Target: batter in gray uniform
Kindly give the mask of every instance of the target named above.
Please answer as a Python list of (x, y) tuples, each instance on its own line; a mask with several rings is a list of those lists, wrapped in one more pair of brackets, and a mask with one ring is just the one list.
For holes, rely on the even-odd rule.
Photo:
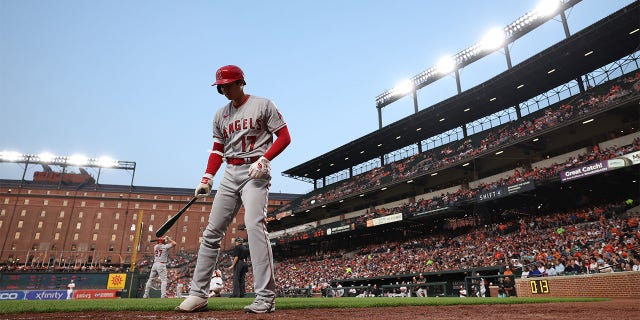
[(245, 210), (245, 223), (254, 278), (254, 290), (256, 297), (252, 304), (243, 308), (246, 313), (266, 313), (275, 311), (275, 286), (273, 258), (266, 226), (266, 218), (271, 175), (270, 162), (288, 146), (291, 140), (286, 123), (274, 103), (268, 99), (249, 95), (244, 93), (245, 80), (243, 71), (238, 66), (226, 65), (217, 70), (214, 85), (230, 102), (216, 112), (213, 124), (213, 147), (209, 157), (205, 173), (195, 191), (196, 195), (207, 196), (211, 190), (213, 177), (221, 166), (223, 161), (227, 163), (217, 191), (214, 198), (207, 226), (204, 232), (197, 259), (189, 295), (175, 310), (181, 312), (193, 312), (206, 310), (208, 305), (208, 293), (211, 276), (216, 267), (221, 242), (230, 223), (242, 204)]
[(166, 298), (167, 274), (167, 269), (166, 264), (168, 261), (169, 249), (175, 246), (176, 242), (167, 236), (158, 239), (158, 243), (154, 246), (154, 260), (148, 280), (146, 284), (144, 293), (143, 298), (149, 298), (149, 293), (152, 282), (154, 278), (158, 277), (161, 281), (161, 298)]

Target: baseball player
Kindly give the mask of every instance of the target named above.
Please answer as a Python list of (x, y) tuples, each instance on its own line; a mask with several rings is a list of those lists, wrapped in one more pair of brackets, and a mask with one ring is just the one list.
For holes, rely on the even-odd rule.
[(270, 162), (288, 146), (291, 140), (286, 123), (274, 103), (268, 99), (244, 93), (246, 83), (243, 71), (237, 66), (229, 65), (218, 68), (213, 86), (230, 101), (216, 112), (213, 123), (213, 147), (208, 159), (207, 167), (199, 185), (195, 188), (195, 194), (205, 196), (211, 192), (213, 178), (225, 160), (226, 164), (217, 192), (214, 197), (207, 227), (203, 233), (189, 295), (175, 310), (181, 312), (193, 312), (206, 310), (208, 302), (208, 290), (212, 273), (216, 267), (221, 242), (230, 223), (242, 204), (245, 210), (245, 222), (254, 278), (254, 290), (256, 297), (252, 304), (244, 307), (244, 312), (255, 313), (275, 312), (275, 286), (273, 258), (266, 225), (266, 216), (271, 175)]
[(75, 284), (73, 278), (67, 286), (67, 299), (73, 299), (73, 293), (75, 289)]
[(153, 280), (157, 277), (161, 280), (161, 298), (166, 298), (167, 274), (167, 269), (166, 264), (168, 261), (169, 249), (175, 246), (176, 242), (166, 235), (165, 237), (157, 239), (157, 243), (154, 247), (154, 262), (151, 269), (148, 280), (146, 284), (144, 293), (143, 298), (149, 298), (149, 291)]
[(224, 282), (222, 276), (222, 272), (218, 269), (216, 269), (213, 274), (212, 278), (211, 279), (209, 290), (209, 297), (219, 297), (221, 296), (221, 292), (224, 286)]

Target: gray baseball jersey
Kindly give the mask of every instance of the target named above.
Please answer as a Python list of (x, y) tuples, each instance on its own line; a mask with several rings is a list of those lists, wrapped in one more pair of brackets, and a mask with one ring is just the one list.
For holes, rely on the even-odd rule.
[(170, 243), (165, 243), (167, 244), (156, 244), (154, 247), (154, 263), (157, 262), (165, 263), (168, 262), (169, 250), (167, 250), (171, 248), (174, 246)]
[(248, 100), (239, 108), (234, 107), (230, 102), (222, 108), (216, 113), (213, 125), (213, 135), (214, 141), (224, 145), (224, 158), (243, 158), (261, 156), (266, 152), (273, 142), (273, 133), (287, 125), (278, 110), (276, 106), (271, 100), (254, 96), (249, 96)]
[[(220, 186), (215, 194), (207, 227), (203, 233), (203, 239), (198, 254), (198, 258), (191, 285), (190, 294), (204, 298), (208, 297), (208, 291), (213, 271), (216, 267), (220, 244), (230, 223), (242, 205), (245, 210), (245, 222), (254, 277), (254, 291), (257, 296), (268, 302), (275, 300), (275, 284), (272, 251), (266, 226), (266, 217), (270, 182), (270, 178), (249, 179), (248, 174), (251, 162), (241, 164), (227, 164), (220, 182)], [(250, 95), (248, 99), (241, 107), (234, 107), (230, 102), (217, 111), (213, 123), (213, 140), (224, 145), (224, 158), (249, 158), (263, 156), (273, 143), (273, 133), (286, 126), (284, 119), (273, 102), (267, 99)]]

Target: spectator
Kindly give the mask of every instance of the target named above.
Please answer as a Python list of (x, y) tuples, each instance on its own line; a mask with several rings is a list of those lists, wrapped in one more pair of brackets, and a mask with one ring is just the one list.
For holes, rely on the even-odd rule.
[(563, 260), (556, 260), (555, 270), (558, 276), (559, 275), (563, 275), (565, 271), (565, 267), (563, 263)]
[[(538, 262), (537, 261), (533, 267), (532, 267), (530, 272), (529, 273), (529, 277), (539, 277), (543, 276), (543, 273), (541, 271), (541, 269)], [(541, 268), (544, 269), (544, 267)]]
[(598, 272), (603, 273), (610, 273), (614, 272), (613, 268), (606, 262), (602, 259), (598, 259), (597, 264), (597, 268)]
[(554, 264), (551, 263), (547, 263), (546, 271), (546, 275), (549, 276), (556, 276), (557, 274)]

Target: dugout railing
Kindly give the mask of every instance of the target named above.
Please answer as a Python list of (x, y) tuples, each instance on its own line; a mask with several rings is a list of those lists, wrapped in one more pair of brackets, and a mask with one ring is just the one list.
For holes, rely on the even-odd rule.
[[(447, 289), (448, 287), (448, 283), (444, 281), (439, 282), (411, 283), (399, 284), (381, 285), (382, 292), (381, 295), (384, 296), (399, 297), (403, 296), (410, 297), (417, 297), (416, 293), (418, 289), (422, 288), (426, 290), (426, 297), (449, 296), (450, 294)], [(406, 287), (406, 294), (405, 296), (400, 288)]]
[[(482, 275), (480, 276), (471, 276), (465, 277), (464, 287), (468, 297), (503, 297), (518, 296), (515, 287), (515, 275)], [(484, 291), (485, 292), (481, 292), (481, 286), (484, 285)], [(482, 281), (485, 284), (481, 284)]]
[(311, 297), (313, 296), (313, 292), (311, 288), (307, 287), (308, 288), (284, 288), (280, 290), (278, 290), (277, 295), (279, 297)]

